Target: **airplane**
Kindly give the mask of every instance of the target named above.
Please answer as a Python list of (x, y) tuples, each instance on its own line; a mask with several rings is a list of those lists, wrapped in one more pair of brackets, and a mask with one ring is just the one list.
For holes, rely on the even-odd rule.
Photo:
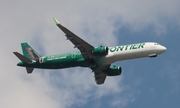
[(78, 48), (80, 52), (74, 52), (70, 53), (53, 55), (47, 56), (42, 56), (37, 53), (30, 45), (30, 44), (26, 42), (22, 43), (21, 44), (23, 55), (17, 52), (12, 52), (22, 61), (17, 64), (17, 66), (25, 67), (27, 71), (28, 74), (32, 73), (34, 69), (34, 68), (47, 69), (60, 69), (74, 67), (87, 67), (91, 69), (94, 74), (95, 82), (99, 85), (103, 84), (105, 82), (106, 76), (114, 76), (121, 75), (123, 69), (119, 66), (111, 66), (112, 63), (119, 61), (133, 59), (148, 57), (152, 58), (157, 56), (158, 55), (163, 53), (166, 51), (166, 47), (163, 46), (155, 42), (144, 42), (140, 43), (132, 44), (117, 46), (110, 47), (104, 46), (95, 47), (90, 44), (82, 39), (62, 25), (60, 24), (56, 18), (53, 18), (56, 25), (64, 32), (66, 37), (68, 41), (69, 40), (74, 44), (74, 48)]

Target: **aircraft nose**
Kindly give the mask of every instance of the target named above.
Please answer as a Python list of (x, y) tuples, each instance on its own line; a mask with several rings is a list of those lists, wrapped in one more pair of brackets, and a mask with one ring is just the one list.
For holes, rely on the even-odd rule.
[(167, 49), (166, 47), (162, 46), (161, 45), (161, 50), (163, 54)]

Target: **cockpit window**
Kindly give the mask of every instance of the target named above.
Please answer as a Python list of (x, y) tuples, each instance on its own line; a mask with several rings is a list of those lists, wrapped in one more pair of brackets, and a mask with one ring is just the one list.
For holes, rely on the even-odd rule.
[(154, 45), (160, 45), (158, 43), (154, 43)]

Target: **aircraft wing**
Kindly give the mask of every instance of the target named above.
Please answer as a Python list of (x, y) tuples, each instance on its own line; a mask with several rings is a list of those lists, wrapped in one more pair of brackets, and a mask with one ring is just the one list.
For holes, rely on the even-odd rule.
[(56, 24), (66, 35), (65, 35), (67, 38), (69, 40), (75, 45), (74, 48), (78, 48), (80, 51), (82, 55), (85, 60), (87, 59), (91, 59), (93, 56), (92, 52), (94, 48), (94, 47), (79, 37), (63, 26), (57, 21), (58, 20), (54, 18), (54, 20)]
[(94, 71), (95, 77), (94, 75), (95, 79), (95, 80), (98, 85), (103, 84), (105, 80), (107, 75), (106, 74), (106, 70), (111, 66), (109, 65), (104, 65), (106, 66), (101, 66), (95, 69), (96, 70), (92, 69)]

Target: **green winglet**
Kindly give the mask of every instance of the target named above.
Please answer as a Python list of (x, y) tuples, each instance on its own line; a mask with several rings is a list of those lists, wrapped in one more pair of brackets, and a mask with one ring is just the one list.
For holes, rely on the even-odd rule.
[(53, 18), (55, 23), (57, 24), (55, 25), (59, 24), (59, 23), (56, 18)]

